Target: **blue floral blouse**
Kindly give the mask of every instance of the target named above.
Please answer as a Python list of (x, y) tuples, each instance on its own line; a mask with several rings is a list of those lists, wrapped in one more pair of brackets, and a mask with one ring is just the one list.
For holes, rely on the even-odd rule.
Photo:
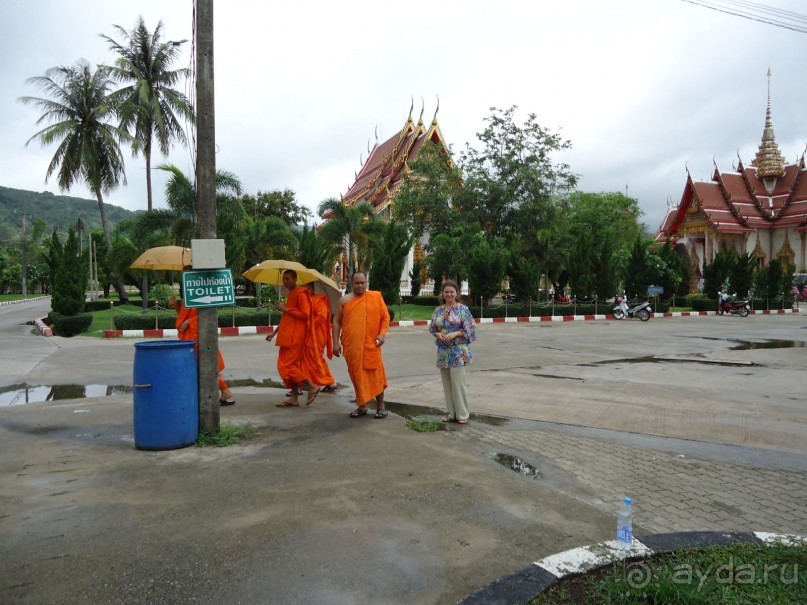
[(462, 332), (463, 335), (455, 338), (448, 343), (444, 343), (435, 340), (437, 347), (437, 368), (444, 369), (468, 365), (472, 360), (470, 348), (470, 343), (476, 340), (475, 327), (475, 321), (468, 307), (463, 304), (456, 304), (453, 308), (442, 306), (436, 308), (431, 319), (429, 330), (432, 334), (439, 333)]

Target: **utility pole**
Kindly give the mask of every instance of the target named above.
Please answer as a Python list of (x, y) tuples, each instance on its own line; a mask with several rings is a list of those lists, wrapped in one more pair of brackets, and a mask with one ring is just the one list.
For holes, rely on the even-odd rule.
[(23, 210), (22, 217), (22, 294), (23, 299), (27, 299), (27, 215)]
[[(195, 16), (196, 46), (196, 119), (197, 129), (196, 170), (197, 204), (197, 238), (202, 239), (216, 239), (216, 200), (215, 196), (216, 182), (215, 145), (214, 80), (214, 43), (213, 0), (197, 0)], [(199, 347), (199, 400), (200, 432), (218, 431), (220, 422), (218, 379), (218, 309), (213, 307), (198, 309)]]

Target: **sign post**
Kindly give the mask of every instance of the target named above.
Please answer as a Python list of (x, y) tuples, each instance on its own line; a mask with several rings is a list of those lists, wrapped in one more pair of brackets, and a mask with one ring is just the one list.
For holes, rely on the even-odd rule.
[(202, 308), (231, 306), (235, 304), (235, 295), (232, 274), (230, 269), (212, 269), (210, 270), (198, 270), (184, 271), (182, 275), (183, 283), (184, 303), (187, 308)]

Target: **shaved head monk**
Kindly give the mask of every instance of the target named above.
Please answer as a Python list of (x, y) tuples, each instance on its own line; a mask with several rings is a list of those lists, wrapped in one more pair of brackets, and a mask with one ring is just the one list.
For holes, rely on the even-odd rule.
[(367, 406), (374, 398), (376, 402), (376, 412), (374, 417), (378, 419), (386, 418), (388, 414), (384, 406), (384, 392), (387, 387), (387, 381), (381, 353), (381, 348), (384, 343), (390, 320), (386, 305), (380, 292), (367, 290), (367, 275), (362, 272), (357, 272), (351, 277), (352, 292), (342, 297), (339, 301), (333, 320), (333, 353), (337, 356), (344, 355), (351, 380), (355, 390), (358, 407), (349, 415), (354, 418), (364, 416), (368, 413)]

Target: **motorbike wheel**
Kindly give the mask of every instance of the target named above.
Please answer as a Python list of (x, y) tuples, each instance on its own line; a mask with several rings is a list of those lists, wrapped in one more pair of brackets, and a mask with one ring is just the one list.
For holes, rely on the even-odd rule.
[(746, 317), (749, 315), (749, 311), (747, 307), (743, 306), (739, 308), (738, 312), (741, 317)]
[(613, 314), (614, 319), (620, 320), (624, 318), (624, 313), (621, 308), (618, 308), (614, 309)]
[(647, 309), (641, 309), (636, 312), (636, 317), (642, 321), (648, 321), (650, 317), (650, 314)]

